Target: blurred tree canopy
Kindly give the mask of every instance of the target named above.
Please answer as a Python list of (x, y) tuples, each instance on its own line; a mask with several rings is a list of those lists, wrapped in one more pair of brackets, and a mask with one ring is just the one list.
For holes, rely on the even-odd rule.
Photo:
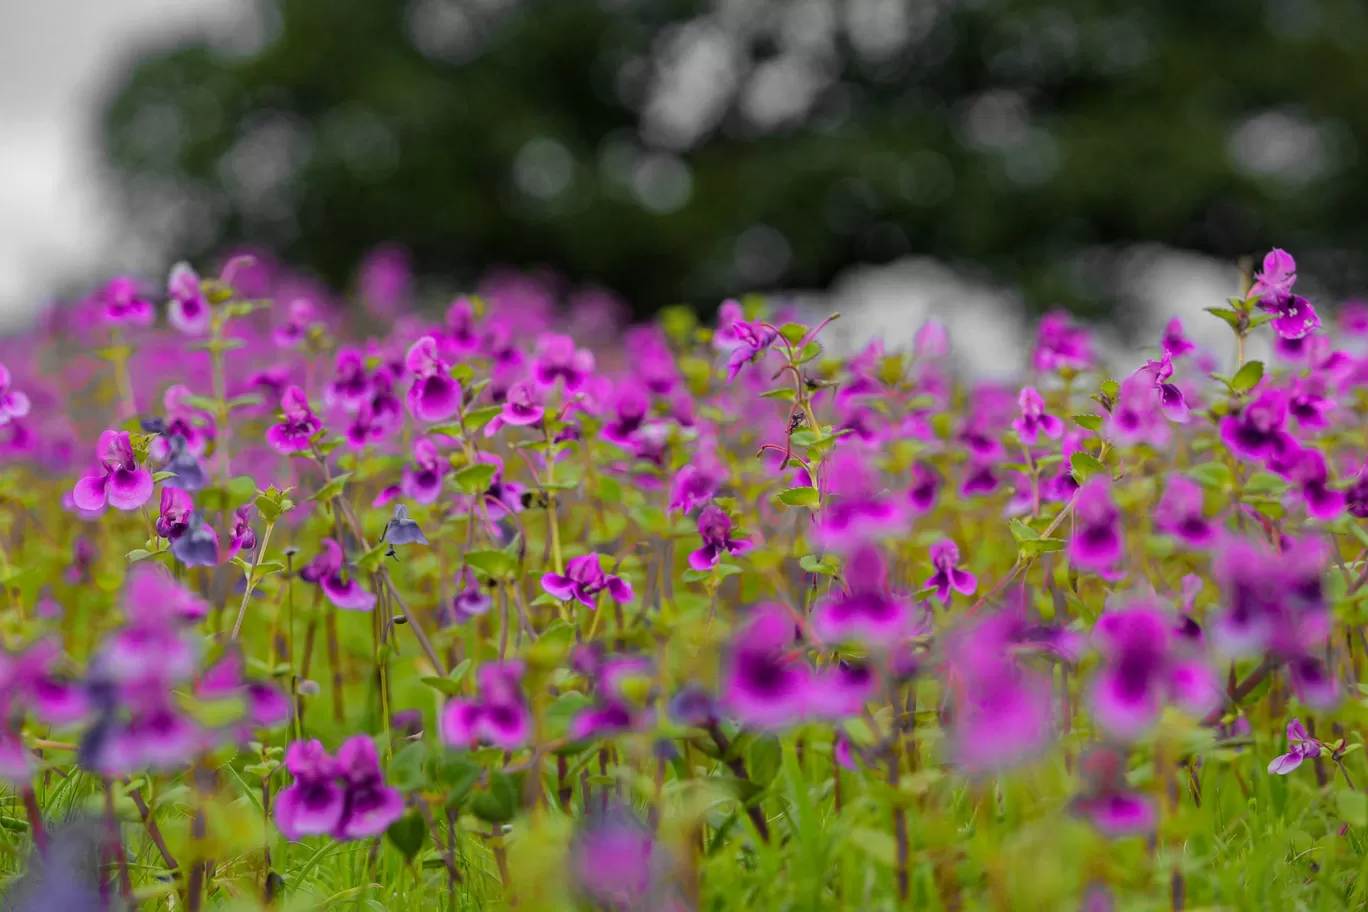
[(338, 284), (346, 282), (364, 251), (385, 240), (409, 246), (421, 271), (469, 281), (490, 265), (547, 266), (621, 292), (639, 313), (682, 300), (705, 305), (747, 289), (823, 287), (845, 266), (925, 252), (1023, 286), (1033, 306), (1107, 307), (1110, 257), (1134, 242), (1155, 241), (1232, 257), (1277, 243), (1339, 275), (1360, 277), (1368, 188), (1361, 149), (1368, 149), (1368, 10), (1357, 0), (1237, 0), (1128, 4), (1067, 0), (258, 0), (250, 27), (230, 43), (197, 41), (144, 58), (113, 91), (104, 122), (108, 159), (120, 181), (131, 227), (161, 239), (168, 257), (199, 256), (240, 241), (260, 244)]

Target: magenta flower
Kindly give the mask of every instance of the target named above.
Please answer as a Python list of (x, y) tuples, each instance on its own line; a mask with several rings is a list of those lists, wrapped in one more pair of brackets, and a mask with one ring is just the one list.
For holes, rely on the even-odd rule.
[(335, 377), (324, 389), (324, 402), (329, 405), (340, 405), (349, 412), (355, 412), (364, 405), (369, 405), (373, 392), (372, 383), (363, 353), (355, 348), (343, 348), (338, 350), (335, 357)]
[(346, 610), (369, 611), (374, 608), (376, 596), (366, 591), (354, 577), (343, 577), (344, 556), (341, 546), (332, 538), (323, 539), (323, 551), (314, 557), (312, 562), (300, 570), (300, 579), (319, 585), (330, 602), (337, 607)]
[(1035, 388), (1027, 386), (1021, 390), (1018, 401), (1021, 412), (1020, 416), (1012, 421), (1012, 425), (1022, 443), (1028, 446), (1035, 446), (1041, 434), (1051, 439), (1059, 439), (1064, 433), (1064, 423), (1057, 417), (1046, 413), (1044, 401)]
[(1134, 739), (1155, 724), (1165, 703), (1172, 702), (1190, 714), (1201, 717), (1222, 703), (1218, 679), (1198, 654), (1190, 652), (1174, 637), (1175, 620), (1155, 605), (1139, 602), (1124, 609), (1105, 612), (1094, 625), (1093, 641), (1104, 662), (1091, 683), (1091, 701), (1099, 724), (1115, 738)]
[(606, 423), (601, 431), (603, 438), (621, 447), (630, 447), (637, 432), (642, 428), (650, 408), (650, 400), (645, 390), (633, 383), (628, 383), (618, 389), (613, 402), (614, 418)]
[(1150, 360), (1136, 372), (1147, 377), (1151, 383), (1157, 397), (1160, 409), (1168, 419), (1176, 423), (1188, 423), (1190, 411), (1182, 393), (1176, 385), (1169, 382), (1173, 374), (1173, 368), (1170, 355), (1165, 353), (1159, 361)]
[(1290, 460), (1291, 464), (1287, 476), (1291, 481), (1298, 485), (1305, 501), (1308, 515), (1317, 520), (1324, 522), (1332, 521), (1346, 510), (1346, 492), (1331, 488), (1328, 466), (1324, 455), (1318, 450), (1306, 447)]
[(492, 599), (480, 584), (471, 568), (466, 566), (456, 576), (456, 592), (451, 602), (450, 622), (461, 623), (470, 618), (487, 614), (492, 605)]
[(652, 902), (654, 885), (667, 868), (654, 860), (660, 853), (655, 850), (652, 833), (629, 812), (618, 807), (604, 814), (599, 814), (577, 834), (571, 847), (570, 866), (578, 890), (596, 907), (610, 910), (663, 909), (673, 912), (669, 907)]
[(1288, 409), (1287, 394), (1282, 390), (1270, 388), (1265, 390), (1245, 406), (1238, 415), (1228, 415), (1222, 419), (1220, 429), (1222, 440), (1232, 453), (1246, 459), (1261, 461), (1273, 456), (1282, 448), (1286, 447), (1288, 436), (1285, 431)]
[(190, 516), (193, 510), (193, 505), (190, 495), (182, 489), (163, 486), (159, 514), (154, 526), (158, 536), (168, 540), (179, 538), (188, 528)]
[(721, 468), (710, 460), (701, 464), (688, 463), (678, 471), (671, 482), (669, 512), (689, 513), (697, 504), (710, 500), (716, 493), (724, 477)]
[(251, 551), (255, 549), (257, 541), (248, 517), (253, 505), (249, 504), (241, 505), (234, 513), (234, 523), (231, 531), (229, 547), (225, 559), (230, 559), (242, 551)]
[(885, 489), (881, 478), (871, 466), (873, 452), (854, 445), (838, 446), (823, 465), (821, 481), (825, 498), (813, 530), (813, 539), (824, 548), (846, 550), (872, 538), (901, 531), (904, 527), (902, 503)]
[(944, 603), (949, 603), (952, 589), (966, 596), (971, 595), (976, 591), (977, 581), (974, 575), (957, 567), (960, 556), (959, 549), (953, 541), (947, 538), (936, 542), (930, 547), (930, 556), (935, 572), (923, 585), (924, 588), (935, 587), (936, 597)]
[(278, 452), (287, 455), (311, 451), (312, 439), (323, 425), (310, 408), (305, 392), (298, 386), (290, 386), (281, 398), (281, 410), (284, 416), (283, 422), (266, 429), (266, 442)]
[(1179, 539), (1190, 547), (1199, 548), (1209, 547), (1215, 541), (1216, 529), (1203, 517), (1204, 493), (1199, 485), (1182, 475), (1173, 475), (1169, 481), (1163, 496), (1155, 508), (1153, 516), (1156, 529)]
[(484, 432), (485, 437), (493, 437), (504, 425), (521, 426), (530, 426), (539, 424), (543, 419), (545, 412), (538, 389), (532, 382), (523, 380), (512, 384), (506, 393), (501, 412), (486, 425)]
[(740, 555), (749, 552), (755, 546), (747, 539), (735, 540), (731, 538), (732, 522), (725, 512), (715, 505), (710, 504), (701, 511), (697, 521), (698, 530), (704, 546), (690, 553), (688, 562), (692, 568), (699, 571), (707, 571), (716, 566), (723, 554)]
[(916, 462), (911, 469), (912, 482), (907, 492), (907, 502), (913, 515), (921, 515), (930, 511), (935, 505), (941, 483), (941, 479), (938, 473), (924, 462)]
[(734, 638), (724, 667), (721, 691), (721, 702), (726, 711), (744, 725), (759, 728), (781, 728), (801, 721), (806, 715), (811, 698), (813, 674), (807, 663), (801, 659), (787, 657), (784, 652), (795, 645), (795, 625), (784, 609), (773, 606), (756, 608), (751, 620)]
[(444, 705), (439, 722), (441, 740), (447, 746), (459, 749), (470, 749), (481, 743), (493, 745), (509, 751), (517, 750), (526, 745), (532, 735), (532, 720), (521, 691), (523, 668), (520, 662), (506, 662), (501, 664), (486, 664), (479, 669), (479, 699), (452, 698)]
[(631, 585), (617, 576), (606, 574), (601, 568), (600, 557), (595, 551), (569, 560), (565, 575), (548, 572), (541, 577), (542, 588), (554, 597), (567, 601), (574, 600), (592, 609), (596, 607), (596, 598), (600, 592), (607, 590), (612, 598), (620, 603), (630, 602), (635, 598)]
[(0, 427), (10, 424), (13, 419), (27, 416), (31, 408), (31, 403), (27, 395), (11, 388), (12, 377), (6, 366), (0, 363)]
[(812, 613), (812, 632), (825, 643), (856, 641), (873, 647), (886, 648), (902, 640), (911, 629), (914, 620), (912, 606), (889, 590), (887, 569), (881, 553), (876, 547), (865, 545), (856, 550), (847, 561), (843, 578), (846, 584), (845, 591), (824, 598), (817, 602)]
[(1274, 249), (1265, 256), (1262, 272), (1258, 273), (1248, 296), (1250, 300), (1256, 300), (1260, 309), (1277, 315), (1269, 323), (1280, 337), (1287, 339), (1299, 339), (1320, 326), (1320, 320), (1310, 302), (1291, 291), (1296, 279), (1296, 263), (1291, 255), (1280, 249)]
[(749, 323), (737, 318), (730, 326), (737, 344), (731, 347), (727, 367), (727, 383), (734, 381), (742, 368), (747, 364), (756, 361), (778, 338), (778, 332), (764, 323)]
[(1224, 592), (1223, 608), (1208, 625), (1217, 647), (1230, 656), (1259, 655), (1268, 652), (1290, 657), (1301, 656), (1324, 641), (1330, 631), (1330, 613), (1323, 589), (1323, 575), (1328, 556), (1324, 547), (1313, 539), (1287, 540), (1280, 551), (1273, 551), (1261, 542), (1232, 537), (1221, 546), (1212, 565), (1212, 575)]
[(450, 365), (439, 357), (437, 339), (431, 335), (422, 337), (410, 347), (406, 355), (405, 366), (414, 378), (405, 399), (410, 414), (419, 421), (432, 422), (446, 421), (460, 410), (462, 393), (460, 385), (450, 376)]
[(335, 831), (342, 822), (346, 806), (346, 795), (337, 780), (340, 770), (339, 762), (327, 753), (319, 740), (295, 741), (286, 750), (284, 765), (294, 778), (294, 783), (280, 792), (275, 801), (274, 819), (282, 835), (293, 842), (306, 836), (328, 834)]
[(1328, 415), (1335, 409), (1336, 402), (1328, 393), (1328, 381), (1323, 373), (1313, 373), (1307, 376), (1295, 379), (1288, 400), (1288, 413), (1303, 428), (1322, 430), (1330, 426)]
[(1157, 810), (1152, 800), (1128, 787), (1125, 775), (1125, 755), (1120, 751), (1107, 747), (1099, 747), (1084, 756), (1080, 765), (1089, 785), (1089, 792), (1074, 800), (1072, 810), (1088, 819), (1102, 834), (1113, 837), (1153, 832), (1157, 819)]
[(1322, 745), (1310, 736), (1298, 718), (1294, 718), (1286, 725), (1286, 734), (1289, 751), (1277, 757), (1268, 765), (1268, 774), (1286, 775), (1300, 766), (1305, 759), (1319, 757), (1322, 752)]
[(1103, 475), (1096, 475), (1079, 489), (1074, 499), (1074, 531), (1069, 550), (1072, 561), (1079, 567), (1096, 571), (1108, 571), (1121, 559), (1123, 551), (1120, 511), (1112, 500), (1109, 480)]
[(1063, 369), (1078, 371), (1088, 368), (1094, 360), (1091, 335), (1088, 331), (1074, 325), (1069, 314), (1064, 311), (1054, 311), (1044, 317), (1038, 327), (1037, 344), (1032, 356), (1033, 364), (1038, 371), (1053, 372)]
[(201, 289), (200, 277), (189, 264), (182, 262), (173, 266), (168, 279), (168, 322), (179, 331), (187, 335), (203, 335), (210, 328), (212, 310)]
[(936, 359), (945, 357), (949, 352), (949, 338), (945, 327), (938, 321), (934, 319), (928, 319), (918, 328), (913, 338), (913, 353), (917, 358)]
[(430, 504), (436, 502), (442, 492), (442, 480), (449, 468), (449, 463), (443, 459), (432, 441), (426, 438), (420, 438), (415, 441), (413, 449), (413, 462), (405, 466), (401, 478), (400, 489), (404, 495), (419, 504)]
[(402, 793), (386, 784), (374, 742), (368, 735), (356, 735), (344, 741), (337, 751), (337, 766), (345, 787), (344, 809), (339, 822), (332, 832), (333, 838), (343, 841), (365, 839), (383, 834), (404, 812), (405, 804)]
[(196, 698), (209, 701), (233, 699), (241, 700), (244, 706), (244, 719), (229, 732), (240, 742), (248, 741), (255, 729), (276, 727), (289, 719), (291, 708), (290, 701), (281, 691), (271, 685), (245, 678), (242, 655), (237, 650), (231, 650), (200, 676), (195, 685)]
[(1170, 426), (1161, 407), (1160, 397), (1155, 394), (1153, 377), (1140, 372), (1131, 375), (1121, 382), (1118, 396), (1107, 421), (1107, 436), (1119, 443), (1127, 446), (1143, 443), (1156, 447), (1165, 447), (1173, 437)]
[(570, 336), (546, 333), (538, 337), (532, 368), (533, 377), (540, 386), (548, 388), (554, 387), (559, 380), (567, 393), (576, 393), (583, 387), (595, 368), (594, 354), (585, 349), (578, 349)]
[(291, 300), (286, 311), (286, 321), (273, 331), (273, 340), (278, 347), (287, 349), (296, 348), (304, 341), (318, 316), (317, 308), (312, 300), (305, 296)]
[(103, 318), (106, 323), (114, 325), (151, 326), (155, 319), (156, 312), (153, 305), (140, 294), (135, 280), (130, 277), (120, 276), (109, 281), (97, 295), (98, 301), (102, 308)]
[(103, 473), (87, 476), (78, 481), (72, 491), (72, 499), (77, 508), (88, 511), (100, 510), (106, 503), (119, 510), (133, 510), (142, 506), (151, 496), (154, 486), (151, 473), (137, 464), (133, 452), (129, 432), (108, 430), (101, 433), (97, 446), (97, 454)]
[(1161, 342), (1162, 353), (1170, 358), (1177, 358), (1195, 350), (1197, 345), (1185, 337), (1183, 324), (1180, 319), (1174, 318), (1166, 325)]
[(481, 343), (478, 327), (473, 308), (469, 298), (463, 296), (453, 300), (445, 315), (447, 333), (441, 340), (443, 350), (455, 359), (460, 360), (478, 351)]

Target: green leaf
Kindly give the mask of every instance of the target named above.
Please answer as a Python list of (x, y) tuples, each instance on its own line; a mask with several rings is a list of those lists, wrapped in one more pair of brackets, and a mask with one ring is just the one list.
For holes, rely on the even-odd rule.
[(130, 563), (138, 562), (152, 556), (155, 553), (144, 549), (134, 549), (126, 554), (126, 560)]
[(506, 577), (513, 572), (516, 567), (516, 560), (510, 555), (502, 551), (484, 549), (466, 552), (464, 556), (465, 562), (472, 567), (495, 579)]
[(177, 472), (159, 471), (153, 474), (153, 482), (158, 483), (170, 478), (176, 477)]
[(1019, 553), (1025, 558), (1035, 558), (1045, 553), (1062, 551), (1067, 542), (1055, 539), (1037, 539), (1019, 542)]
[(1241, 314), (1233, 309), (1209, 307), (1203, 310), (1218, 317), (1228, 324), (1234, 330), (1239, 331), (1241, 324)]
[(1264, 375), (1264, 366), (1262, 361), (1247, 361), (1234, 376), (1230, 382), (1231, 388), (1240, 393), (1248, 392), (1258, 385)]
[(805, 447), (809, 447), (817, 443), (820, 438), (819, 434), (811, 429), (807, 428), (796, 430), (791, 436), (791, 440), (794, 446)]
[(893, 836), (888, 832), (867, 827), (855, 827), (848, 833), (847, 840), (866, 854), (873, 861), (886, 867), (893, 868), (896, 860), (896, 843)]
[(465, 493), (471, 495), (479, 495), (489, 488), (497, 468), (490, 463), (476, 463), (465, 467), (454, 474), (455, 481), (458, 487)]
[(1119, 393), (1119, 385), (1116, 381), (1108, 379), (1100, 384), (1100, 391), (1105, 395), (1113, 399), (1115, 399)]
[(482, 767), (468, 759), (467, 755), (449, 751), (438, 758), (435, 768), (435, 777), (438, 783), (446, 787), (448, 804), (458, 802), (464, 798), (479, 780), (484, 771)]
[(782, 399), (788, 401), (792, 401), (796, 395), (792, 387), (786, 387), (767, 391), (767, 392), (760, 394), (760, 398), (769, 399)]
[(1081, 427), (1092, 432), (1098, 432), (1102, 428), (1104, 419), (1100, 416), (1088, 414), (1077, 414), (1072, 416), (1073, 421)]
[(516, 809), (517, 799), (511, 780), (503, 774), (491, 772), (488, 790), (476, 793), (471, 797), (470, 810), (480, 819), (493, 823), (505, 823), (513, 818)]
[(1187, 474), (1204, 487), (1215, 490), (1225, 489), (1231, 482), (1231, 474), (1229, 468), (1226, 464), (1218, 462), (1206, 462), (1188, 470)]
[(1077, 452), (1072, 455), (1070, 459), (1072, 473), (1080, 484), (1087, 482), (1091, 477), (1105, 471), (1103, 464), (1095, 457), (1085, 452)]
[(340, 496), (343, 491), (347, 481), (353, 473), (348, 472), (335, 475), (323, 486), (308, 499), (326, 503)]
[(808, 328), (796, 323), (785, 323), (779, 330), (780, 334), (792, 345), (797, 345), (808, 333)]
[(1019, 543), (1040, 540), (1040, 534), (1031, 528), (1025, 523), (1019, 519), (1013, 519), (1008, 523), (1015, 540)]
[(461, 692), (461, 688), (459, 684), (447, 678), (432, 676), (424, 676), (419, 679), (421, 683), (425, 684), (430, 687), (447, 696), (458, 696)]
[(493, 418), (502, 412), (502, 408), (497, 406), (487, 406), (470, 411), (465, 414), (463, 421), (468, 432), (473, 433), (484, 428)]
[(763, 734), (758, 736), (748, 744), (746, 769), (750, 780), (760, 786), (768, 786), (776, 777), (780, 769), (782, 757), (781, 741), (773, 734)]
[(393, 822), (386, 832), (387, 839), (410, 861), (416, 857), (427, 837), (427, 828), (421, 815), (415, 811), (410, 811)]
[(821, 345), (814, 341), (809, 341), (797, 355), (797, 359), (798, 363), (805, 363), (814, 359), (820, 355), (822, 350)]
[(428, 747), (423, 741), (415, 741), (404, 745), (395, 753), (388, 769), (389, 784), (403, 792), (407, 792), (424, 789), (431, 783), (425, 768), (428, 760)]
[(786, 505), (813, 508), (820, 504), (820, 496), (817, 490), (809, 486), (798, 486), (780, 492), (777, 496), (778, 501)]
[(1342, 789), (1336, 793), (1336, 805), (1338, 813), (1345, 821), (1354, 826), (1359, 827), (1368, 826), (1368, 795), (1361, 792)]
[(1249, 322), (1249, 328), (1254, 329), (1266, 324), (1275, 318), (1276, 314), (1271, 312), (1261, 312), (1250, 317)]
[(837, 571), (835, 567), (827, 562), (830, 558), (825, 557), (820, 560), (814, 555), (805, 555), (800, 560), (800, 567), (806, 572), (830, 576), (834, 576)]

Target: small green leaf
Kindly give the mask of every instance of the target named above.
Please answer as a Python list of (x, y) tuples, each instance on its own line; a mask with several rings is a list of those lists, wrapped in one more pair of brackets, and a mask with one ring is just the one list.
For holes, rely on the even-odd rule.
[(393, 822), (386, 832), (387, 839), (410, 861), (416, 857), (427, 837), (427, 828), (421, 815), (415, 811), (410, 811)]
[(126, 554), (126, 560), (130, 563), (138, 562), (152, 556), (154, 552), (143, 549), (134, 549)]
[(790, 387), (786, 387), (767, 391), (767, 392), (760, 394), (760, 398), (769, 399), (782, 399), (788, 401), (792, 401), (795, 397), (795, 391)]
[(1023, 541), (1019, 543), (1019, 553), (1025, 558), (1035, 558), (1044, 553), (1062, 551), (1066, 544), (1064, 541), (1055, 539), (1037, 539), (1035, 540)]
[(1072, 473), (1081, 485), (1094, 476), (1105, 471), (1103, 464), (1095, 457), (1085, 452), (1077, 452), (1072, 455), (1070, 459)]
[(511, 780), (503, 774), (490, 772), (489, 790), (473, 794), (470, 803), (470, 810), (480, 819), (493, 823), (505, 823), (514, 817), (517, 798)]
[(178, 473), (166, 471), (159, 471), (153, 474), (153, 482), (158, 483), (174, 477)]
[(476, 550), (465, 553), (465, 560), (468, 565), (495, 579), (506, 577), (513, 572), (516, 567), (516, 561), (514, 557), (502, 551), (490, 550)]
[(1116, 381), (1108, 379), (1100, 384), (1100, 391), (1105, 395), (1113, 399), (1115, 399), (1119, 393), (1119, 385)]
[(447, 678), (432, 676), (420, 677), (420, 682), (430, 687), (447, 696), (457, 696), (462, 692), (459, 684)]
[(401, 747), (394, 755), (388, 770), (389, 784), (403, 793), (426, 788), (430, 783), (426, 768), (429, 751), (428, 746), (423, 741), (413, 741)]
[(1009, 521), (1009, 526), (1015, 540), (1019, 543), (1030, 541), (1036, 541), (1040, 539), (1040, 534), (1020, 520), (1015, 518)]
[(326, 503), (340, 496), (344, 489), (347, 481), (353, 473), (345, 472), (333, 477), (308, 499)]
[(830, 576), (834, 576), (837, 572), (835, 567), (827, 563), (828, 558), (824, 558), (819, 561), (815, 555), (805, 555), (800, 560), (800, 567), (806, 572)]
[(1081, 427), (1092, 432), (1098, 432), (1102, 428), (1104, 419), (1100, 416), (1088, 414), (1077, 414), (1072, 416), (1073, 421)]
[(463, 420), (466, 430), (472, 434), (488, 425), (491, 420), (502, 412), (502, 408), (497, 406), (485, 406), (466, 413)]
[(1188, 470), (1187, 474), (1204, 487), (1215, 490), (1222, 490), (1229, 486), (1231, 479), (1231, 474), (1229, 468), (1226, 464), (1218, 462), (1206, 462)]
[(781, 335), (792, 345), (797, 345), (808, 333), (808, 328), (796, 323), (785, 323), (779, 330)]
[(1231, 388), (1240, 393), (1248, 392), (1258, 385), (1264, 375), (1264, 366), (1262, 362), (1256, 360), (1245, 363), (1230, 381)]
[(817, 490), (809, 486), (792, 487), (777, 494), (777, 499), (782, 503), (789, 506), (796, 506), (812, 508), (817, 506), (820, 502), (820, 496)]
[(482, 767), (468, 759), (465, 755), (449, 751), (439, 757), (435, 766), (435, 776), (438, 782), (446, 787), (448, 805), (464, 799), (485, 772)]
[(1218, 317), (1228, 324), (1231, 328), (1237, 331), (1240, 329), (1241, 321), (1241, 314), (1233, 309), (1209, 307), (1204, 310)]
[(496, 470), (494, 465), (487, 463), (476, 463), (465, 467), (457, 472), (454, 477), (457, 485), (464, 493), (471, 495), (479, 495), (489, 488)]

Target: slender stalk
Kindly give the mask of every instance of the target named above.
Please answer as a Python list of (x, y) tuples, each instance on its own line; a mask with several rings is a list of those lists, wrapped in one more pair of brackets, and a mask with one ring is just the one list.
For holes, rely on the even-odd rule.
[(241, 630), (250, 598), (256, 586), (256, 570), (268, 546), (275, 522), (268, 522), (265, 527), (261, 542), (255, 550), (252, 563), (246, 579), (246, 583), (238, 614), (231, 635), (230, 640), (237, 640)]

